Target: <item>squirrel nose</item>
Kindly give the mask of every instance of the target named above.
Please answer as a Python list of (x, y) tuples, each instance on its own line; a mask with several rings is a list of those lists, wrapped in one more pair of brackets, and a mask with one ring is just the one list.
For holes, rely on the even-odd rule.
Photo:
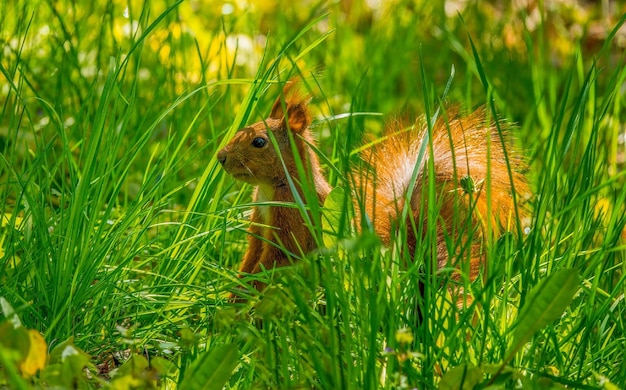
[(224, 165), (226, 161), (226, 153), (222, 150), (218, 153), (217, 158), (217, 159), (221, 165)]

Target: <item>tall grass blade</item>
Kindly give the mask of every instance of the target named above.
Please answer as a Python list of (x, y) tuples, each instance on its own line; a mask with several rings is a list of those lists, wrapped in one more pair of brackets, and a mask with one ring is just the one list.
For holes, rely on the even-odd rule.
[(515, 355), (530, 339), (535, 334), (540, 330), (554, 321), (561, 316), (569, 304), (580, 287), (580, 282), (578, 274), (575, 269), (563, 269), (555, 272), (543, 280), (529, 292), (526, 302), (519, 315), (514, 326), (513, 340), (505, 355), (503, 366), (507, 364)]

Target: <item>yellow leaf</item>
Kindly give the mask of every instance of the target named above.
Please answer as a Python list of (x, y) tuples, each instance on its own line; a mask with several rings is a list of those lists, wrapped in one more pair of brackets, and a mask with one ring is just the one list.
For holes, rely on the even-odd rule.
[(130, 375), (125, 375), (120, 377), (116, 377), (111, 383), (113, 387), (119, 390), (127, 390), (134, 389), (140, 387), (145, 384), (145, 383), (129, 374)]
[(34, 375), (39, 370), (44, 368), (47, 358), (47, 346), (45, 341), (41, 334), (35, 330), (31, 329), (28, 331), (30, 342), (28, 353), (25, 359), (20, 364), (20, 369), (24, 377), (28, 377)]
[(414, 337), (411, 331), (412, 330), (410, 330), (406, 328), (402, 328), (397, 331), (395, 337), (397, 342), (401, 344), (409, 344), (413, 342), (414, 341)]
[[(0, 226), (3, 227), (7, 226), (11, 223), (13, 216), (13, 215), (9, 213), (5, 213), (1, 215), (0, 223), (1, 221)], [(20, 217), (16, 216), (15, 219), (15, 224), (12, 226), (17, 229), (21, 225), (23, 221), (23, 217)]]

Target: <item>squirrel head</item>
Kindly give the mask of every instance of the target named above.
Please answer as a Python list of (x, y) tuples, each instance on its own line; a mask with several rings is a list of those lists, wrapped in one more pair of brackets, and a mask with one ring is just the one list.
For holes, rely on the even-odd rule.
[[(310, 122), (310, 117), (307, 106), (308, 98), (303, 97), (293, 87), (293, 83), (289, 83), (285, 88), (281, 97), (276, 100), (273, 106), (269, 118), (240, 129), (223, 149), (218, 152), (217, 159), (226, 171), (237, 179), (255, 185), (269, 185), (273, 187), (281, 186), (287, 184), (285, 169), (281, 161), (281, 156), (288, 171), (292, 176), (297, 173), (294, 150), (301, 159), (305, 159), (309, 156), (308, 143), (313, 142), (308, 130)], [(274, 138), (278, 147), (274, 146), (270, 138), (270, 133)]]

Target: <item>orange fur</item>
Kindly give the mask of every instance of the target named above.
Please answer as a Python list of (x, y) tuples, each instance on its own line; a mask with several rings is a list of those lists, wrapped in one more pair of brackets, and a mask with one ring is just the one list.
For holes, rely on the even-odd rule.
[[(524, 168), (524, 162), (509, 149), (506, 125), (502, 141), (494, 123), (486, 120), (484, 110), (479, 110), (462, 119), (452, 109), (435, 122), (420, 165), (416, 166), (428, 129), (422, 119), (408, 128), (399, 122), (389, 126), (384, 139), (379, 144), (363, 153), (363, 159), (372, 169), (355, 171), (356, 196), (365, 199), (365, 212), (379, 235), (388, 245), (398, 223), (409, 224), (407, 246), (412, 256), (422, 237), (416, 237), (415, 231), (427, 231), (426, 226), (436, 223), (437, 241), (437, 267), (452, 265), (463, 270), (463, 264), (457, 264), (454, 259), (467, 259), (470, 277), (475, 278), (484, 263), (483, 252), (487, 222), (494, 233), (507, 229), (515, 215), (513, 193), (528, 193), (528, 185), (521, 172)], [(295, 180), (297, 190), (302, 191), (297, 183), (305, 180), (314, 183), (320, 204), (331, 190), (322, 174), (318, 158), (308, 145), (316, 143), (309, 130), (310, 118), (305, 100), (290, 83), (283, 91), (284, 100), (276, 99), (269, 118), (241, 129), (217, 156), (224, 169), (235, 178), (256, 186), (255, 201), (295, 202), (286, 175), (298, 178), (294, 149), (301, 158), (308, 177)], [(253, 211), (248, 248), (239, 271), (240, 275), (289, 264), (294, 256), (313, 251), (316, 244), (298, 209), (281, 206), (259, 206)], [(428, 207), (429, 170), (430, 158), (434, 169), (435, 197), (439, 207), (436, 220), (430, 222)], [(399, 221), (406, 203), (411, 209), (405, 221)], [(276, 139), (279, 151), (274, 148), (269, 140), (269, 131)], [(456, 243), (452, 254), (446, 243), (446, 237)], [(490, 203), (487, 198), (486, 183), (490, 184)], [(279, 153), (283, 157), (287, 174), (280, 160)], [(507, 167), (507, 151), (511, 174)], [(410, 227), (421, 225), (421, 230)], [(469, 248), (464, 252), (457, 248)]]
[[(319, 202), (323, 203), (331, 188), (323, 176), (317, 156), (310, 148), (308, 144), (314, 144), (314, 140), (308, 128), (310, 121), (305, 99), (289, 84), (283, 94), (286, 100), (278, 98), (274, 104), (269, 118), (239, 130), (230, 142), (218, 154), (217, 158), (227, 172), (237, 179), (257, 186), (254, 195), (255, 202), (270, 201), (285, 203), (294, 203), (295, 199), (288, 181), (287, 175), (292, 176), (297, 191), (301, 191), (299, 183), (306, 181), (314, 183), (317, 193)], [(250, 230), (249, 246), (244, 256), (240, 269), (240, 274), (261, 272), (262, 268), (268, 269), (289, 264), (295, 256), (312, 251), (316, 246), (314, 238), (304, 223), (299, 210), (294, 207), (276, 206), (257, 206), (253, 211)], [(301, 158), (308, 177), (300, 178), (297, 171), (295, 158)], [(278, 146), (278, 152), (273, 146), (269, 135), (270, 131), (275, 138)], [(281, 156), (288, 171), (282, 167)], [(279, 249), (278, 245), (284, 248), (285, 252)], [(237, 299), (234, 294), (230, 299)]]
[[(461, 119), (453, 109), (435, 121), (428, 141), (428, 127), (421, 119), (412, 126), (407, 127), (401, 123), (396, 123), (386, 129), (385, 140), (364, 154), (364, 159), (372, 168), (365, 173), (355, 174), (357, 189), (361, 190), (365, 201), (365, 211), (372, 222), (377, 233), (387, 245), (407, 203), (411, 209), (403, 223), (408, 224), (407, 246), (410, 254), (414, 254), (419, 238), (414, 235), (422, 223), (421, 232), (427, 232), (429, 224), (435, 224), (437, 233), (437, 267), (451, 266), (463, 268), (461, 264), (450, 264), (451, 260), (471, 258), (468, 265), (470, 278), (474, 280), (483, 265), (485, 234), (488, 222), (494, 235), (516, 226), (513, 222), (517, 215), (512, 194), (528, 194), (529, 188), (526, 180), (521, 172), (525, 169), (525, 162), (511, 150), (507, 125), (501, 122), (502, 140), (494, 123), (486, 119), (484, 108)], [(429, 165), (431, 157), (434, 175), (436, 208), (436, 220), (430, 221), (428, 207)], [(451, 254), (446, 243), (446, 236), (453, 242), (456, 253)], [(491, 200), (487, 199), (487, 186), (489, 182)], [(423, 147), (421, 164), (416, 167)], [(407, 195), (412, 184), (413, 188), (408, 200)], [(509, 177), (508, 165), (512, 169)], [(411, 180), (415, 172), (415, 183)]]

